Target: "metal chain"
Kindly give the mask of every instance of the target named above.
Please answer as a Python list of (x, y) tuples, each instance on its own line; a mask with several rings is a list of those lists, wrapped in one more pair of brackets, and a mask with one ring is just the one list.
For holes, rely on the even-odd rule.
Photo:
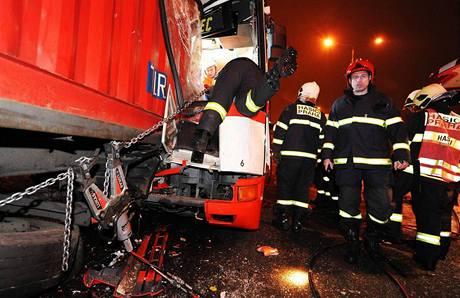
[[(63, 254), (62, 271), (68, 271), (68, 261), (70, 253), (71, 226), (73, 197), (73, 189), (74, 173), (71, 167), (65, 173), (61, 173), (55, 178), (50, 178), (40, 184), (26, 188), (25, 192), (18, 192), (4, 199), (0, 200), (0, 208), (15, 201), (21, 200), (24, 196), (33, 194), (39, 190), (45, 188), (54, 184), (58, 181), (62, 181), (67, 179), (66, 211), (64, 233)], [(166, 118), (163, 119), (151, 127), (130, 140), (129, 142), (120, 142), (112, 141), (119, 145), (123, 145), (124, 148), (128, 148), (135, 144), (157, 129), (159, 127), (173, 119), (185, 109), (191, 105), (195, 100), (204, 95), (207, 90), (205, 89), (193, 97), (192, 100), (186, 102), (183, 107)], [(108, 159), (107, 157), (104, 186), (104, 196), (108, 195), (109, 182)], [(94, 158), (91, 158), (83, 156), (74, 161), (81, 165), (87, 164), (92, 162)]]
[(105, 172), (104, 177), (104, 188), (103, 193), (105, 197), (108, 197), (109, 188), (110, 180), (110, 169), (109, 164), (110, 160), (107, 155), (107, 152), (106, 154)]
[(71, 167), (67, 171), (67, 177), (68, 175), (67, 184), (66, 211), (65, 219), (64, 234), (63, 252), (62, 261), (62, 266), (61, 268), (63, 272), (67, 271), (69, 267), (68, 262), (70, 254), (70, 250), (71, 244), (70, 246), (71, 234), (72, 215), (73, 201), (73, 189), (74, 173)]
[(151, 127), (130, 140), (130, 141), (122, 143), (123, 147), (124, 148), (128, 148), (135, 144), (154, 131), (159, 127), (173, 119), (185, 109), (189, 107), (194, 101), (202, 96), (206, 93), (207, 89), (204, 89), (193, 97), (192, 100), (186, 102), (183, 107), (179, 109), (175, 112), (166, 118), (164, 118), (160, 121)]

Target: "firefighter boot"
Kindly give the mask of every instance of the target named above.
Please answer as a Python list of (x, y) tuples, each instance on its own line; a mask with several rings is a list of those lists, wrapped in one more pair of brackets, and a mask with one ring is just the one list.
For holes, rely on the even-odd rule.
[(276, 212), (274, 223), (275, 226), (280, 229), (284, 231), (288, 231), (290, 227), (289, 221), (289, 217), (287, 212), (283, 210), (284, 211), (280, 211)]
[(375, 224), (369, 221), (368, 222), (368, 223), (366, 231), (365, 243), (365, 247), (371, 258), (377, 261), (383, 261), (384, 258), (382, 253), (380, 244), (381, 238), (378, 229)]
[(209, 132), (205, 130), (201, 129), (197, 129), (195, 132), (193, 144), (193, 150), (191, 158), (191, 161), (197, 163), (203, 163), (204, 155), (205, 154), (208, 143), (211, 136)]
[(295, 207), (293, 213), (292, 231), (296, 233), (300, 232), (302, 230), (304, 221), (307, 221), (310, 216), (311, 212), (310, 209), (306, 209), (301, 207)]
[(348, 229), (346, 232), (346, 238), (347, 242), (346, 251), (344, 258), (347, 263), (352, 264), (356, 264), (358, 261), (359, 256), (360, 252), (360, 246), (358, 230), (356, 229)]

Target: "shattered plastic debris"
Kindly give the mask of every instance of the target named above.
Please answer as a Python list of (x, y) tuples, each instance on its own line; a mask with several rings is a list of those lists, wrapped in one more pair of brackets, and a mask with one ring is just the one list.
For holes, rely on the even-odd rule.
[(217, 291), (217, 287), (215, 286), (210, 286), (209, 288), (212, 292), (216, 292)]
[(279, 255), (278, 249), (270, 246), (261, 246), (256, 249), (258, 250), (256, 251), (261, 252), (265, 255), (263, 256), (272, 256)]
[(113, 253), (115, 256), (113, 260), (109, 263), (108, 267), (110, 267), (117, 263), (124, 255), (124, 254), (121, 250), (117, 251)]

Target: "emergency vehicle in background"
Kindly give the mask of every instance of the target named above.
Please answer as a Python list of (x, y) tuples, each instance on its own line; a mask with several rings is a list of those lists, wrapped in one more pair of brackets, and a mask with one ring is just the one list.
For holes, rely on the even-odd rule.
[[(252, 118), (246, 118), (234, 110), (221, 126), (218, 136), (209, 147), (203, 164), (190, 163), (192, 135), (204, 106), (202, 97), (195, 96), (202, 91), (200, 57), (214, 58), (220, 68), (232, 59), (243, 56), (252, 59), (265, 72), (269, 59), (276, 59), (286, 46), (285, 29), (272, 21), (263, 0), (209, 1), (175, 0), (112, 0), (90, 1), (68, 0), (4, 0), (0, 12), (0, 175), (0, 193), (17, 177), (49, 177), (66, 170), (70, 166), (79, 167), (73, 162), (83, 155), (97, 160), (78, 177), (82, 195), (76, 197), (73, 218), (75, 224), (87, 226), (95, 220), (99, 222), (99, 228), (114, 229), (119, 218), (133, 205), (180, 214), (191, 215), (213, 224), (252, 230), (259, 227), (266, 168), (270, 165), (269, 150), (268, 107)], [(4, 217), (0, 223), (0, 255), (8, 258), (9, 270), (0, 273), (0, 293), (20, 284), (25, 293), (39, 287), (55, 284), (59, 276), (62, 247), (62, 225), (50, 224), (27, 216), (64, 220), (64, 200), (25, 197), (2, 207), (2, 214), (22, 214), (26, 217)], [(110, 186), (123, 197), (127, 190), (133, 200), (112, 211), (112, 218), (104, 218), (106, 207), (112, 203), (110, 197), (98, 190), (106, 180), (105, 168), (110, 149), (96, 155), (97, 151), (113, 140), (133, 143), (120, 151), (120, 163), (115, 170), (117, 174)], [(141, 140), (132, 138), (179, 110), (179, 116)], [(75, 258), (78, 244), (78, 228), (73, 228), (71, 258)], [(8, 198), (11, 193), (2, 193), (0, 199)], [(121, 169), (127, 178), (118, 176)], [(39, 268), (51, 268), (45, 272)]]

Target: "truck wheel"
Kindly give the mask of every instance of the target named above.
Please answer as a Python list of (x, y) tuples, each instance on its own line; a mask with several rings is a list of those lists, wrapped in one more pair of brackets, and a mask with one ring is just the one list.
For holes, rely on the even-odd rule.
[[(22, 297), (31, 296), (56, 285), (64, 280), (67, 274), (61, 271), (63, 244), (63, 237), (64, 225), (62, 224), (30, 218), (5, 217), (0, 223), (0, 297)], [(80, 238), (80, 232), (78, 226), (74, 226), (72, 231), (69, 267), (68, 271), (72, 272), (72, 266), (76, 260), (82, 257)]]

